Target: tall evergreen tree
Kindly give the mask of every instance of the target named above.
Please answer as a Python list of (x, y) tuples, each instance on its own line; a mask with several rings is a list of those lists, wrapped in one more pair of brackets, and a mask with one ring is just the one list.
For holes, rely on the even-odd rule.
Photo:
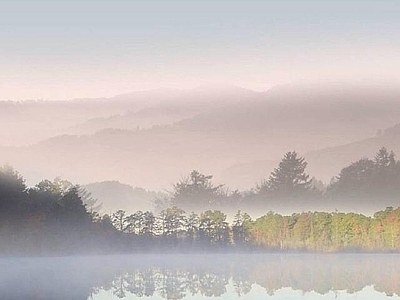
[(380, 169), (386, 169), (392, 167), (394, 167), (396, 163), (395, 159), (395, 155), (393, 151), (388, 152), (387, 148), (383, 147), (382, 147), (375, 156), (375, 163), (377, 168)]
[(311, 180), (308, 174), (305, 173), (307, 163), (304, 158), (298, 156), (294, 150), (293, 152), (287, 152), (284, 156), (278, 167), (274, 169), (269, 178), (260, 188), (260, 193), (264, 192), (271, 193), (277, 196), (300, 196), (310, 190), (311, 186)]

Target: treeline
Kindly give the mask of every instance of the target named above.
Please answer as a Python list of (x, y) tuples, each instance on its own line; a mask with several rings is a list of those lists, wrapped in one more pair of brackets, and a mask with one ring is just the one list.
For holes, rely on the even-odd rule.
[(97, 213), (90, 212), (89, 207), (93, 205), (95, 200), (88, 198), (88, 206), (83, 203), (87, 194), (80, 187), (57, 178), (53, 182), (45, 180), (30, 188), (27, 187), (22, 176), (10, 166), (2, 166), (0, 170), (0, 254), (41, 254), (58, 253), (63, 254), (84, 252), (90, 249), (95, 249), (99, 246), (107, 251), (109, 239), (106, 235), (115, 231), (114, 227), (110, 224), (97, 219)]
[(254, 221), (249, 224), (250, 239), (253, 245), (259, 245), (263, 248), (289, 250), (300, 250), (324, 252), (343, 251), (361, 251), (365, 252), (386, 251), (400, 251), (400, 208), (395, 209), (389, 207), (382, 211), (375, 213), (373, 217), (368, 217), (361, 214), (336, 212), (332, 213), (320, 212), (311, 212), (295, 214), (288, 216), (284, 216), (270, 212)]
[(387, 206), (400, 206), (399, 196), (400, 192), (400, 162), (395, 159), (395, 154), (383, 147), (378, 151), (373, 159), (363, 158), (342, 169), (338, 175), (332, 178), (331, 182), (327, 185), (306, 173), (307, 162), (295, 152), (287, 152), (279, 164), (267, 179), (263, 180), (252, 189), (244, 192), (228, 190), (224, 185), (213, 185), (212, 176), (202, 174), (194, 170), (188, 177), (175, 184), (168, 197), (156, 200), (156, 209), (161, 210), (166, 207), (176, 206), (188, 211), (195, 211), (199, 212), (211, 209), (218, 209), (231, 214), (238, 210), (247, 211), (266, 211), (271, 210), (292, 211), (325, 210), (343, 209), (354, 210), (357, 206), (372, 212)]
[(157, 248), (187, 250), (225, 250), (234, 247), (239, 249), (250, 248), (250, 234), (248, 230), (251, 219), (247, 214), (237, 213), (232, 224), (227, 223), (227, 215), (217, 209), (213, 211), (209, 210), (198, 214), (195, 213), (187, 214), (181, 209), (177, 207), (164, 209), (157, 217), (151, 212), (137, 212), (128, 216), (125, 211), (120, 210), (111, 215), (111, 223), (126, 239), (131, 241), (134, 248), (151, 249), (155, 247)]
[(230, 224), (225, 213), (241, 207), (256, 207), (265, 212), (272, 210), (275, 204), (291, 206), (297, 201), (334, 201), (336, 197), (370, 195), (391, 199), (397, 197), (400, 186), (400, 163), (394, 159), (394, 153), (382, 148), (373, 160), (362, 159), (345, 168), (324, 191), (318, 189), (305, 171), (307, 164), (296, 152), (288, 152), (270, 177), (248, 193), (232, 192), (211, 183), (212, 176), (193, 171), (188, 178), (176, 183), (167, 199), (157, 199), (155, 212), (137, 212), (133, 214), (120, 210), (110, 215), (98, 213), (99, 205), (88, 192), (78, 186), (57, 178), (53, 181), (44, 180), (33, 187), (27, 187), (22, 176), (12, 168), (5, 166), (0, 168), (0, 253), (40, 254), (44, 253), (111, 252), (158, 251), (176, 250), (181, 251), (196, 251), (200, 250), (215, 251), (231, 249), (240, 250), (265, 250), (345, 251), (350, 250), (375, 251), (400, 251), (400, 216), (399, 209), (388, 208), (375, 214), (371, 217), (353, 213), (305, 212), (286, 216), (271, 212), (255, 220), (251, 219), (249, 214), (237, 212)]
[(124, 211), (119, 211), (112, 215), (112, 224), (121, 233), (132, 237), (132, 240), (141, 241), (140, 246), (150, 248), (155, 245), (168, 245), (175, 249), (219, 249), (289, 251), (293, 250), (304, 251), (330, 252), (341, 251), (363, 251), (367, 252), (384, 251), (400, 251), (400, 208), (394, 209), (390, 207), (376, 213), (371, 217), (353, 213), (302, 212), (286, 216), (271, 212), (253, 221), (248, 214), (238, 212), (231, 223), (226, 222), (226, 215), (219, 211), (207, 211), (198, 215), (193, 213), (187, 215), (180, 208), (174, 207), (163, 211), (156, 217), (150, 212), (139, 212), (127, 216)]

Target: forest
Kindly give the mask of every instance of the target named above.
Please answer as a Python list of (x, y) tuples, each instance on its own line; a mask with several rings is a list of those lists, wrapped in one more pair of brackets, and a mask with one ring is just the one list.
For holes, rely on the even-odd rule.
[[(275, 213), (270, 208), (277, 203), (289, 206), (296, 202), (310, 203), (315, 202), (353, 201), (358, 204), (361, 198), (366, 202), (378, 199), (397, 199), (400, 186), (400, 162), (395, 159), (395, 153), (382, 147), (372, 159), (363, 158), (342, 169), (329, 185), (325, 186), (306, 173), (307, 162), (295, 152), (287, 152), (275, 170), (252, 190), (244, 192), (230, 191), (221, 185), (213, 185), (211, 176), (194, 171), (186, 178), (176, 183), (166, 199), (155, 199), (154, 211), (140, 211), (130, 214), (122, 210), (109, 214), (98, 213), (101, 204), (80, 186), (58, 178), (52, 181), (44, 180), (33, 187), (27, 187), (21, 174), (9, 166), (0, 167), (0, 253), (4, 255), (51, 255), (155, 252), (240, 251), (302, 251), (333, 252), (337, 251), (396, 252), (400, 250), (400, 208), (386, 207), (370, 216), (353, 212), (325, 211), (304, 211), (286, 215)], [(241, 207), (255, 208), (263, 213), (261, 217), (253, 219)], [(238, 208), (229, 220), (227, 213)]]

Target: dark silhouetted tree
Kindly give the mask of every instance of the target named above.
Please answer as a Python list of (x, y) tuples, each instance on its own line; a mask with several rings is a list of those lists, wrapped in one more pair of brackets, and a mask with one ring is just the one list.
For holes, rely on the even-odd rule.
[(371, 159), (363, 158), (354, 163), (349, 166), (342, 169), (335, 182), (328, 187), (328, 193), (335, 196), (357, 196), (362, 195), (368, 193), (370, 183), (374, 175), (375, 169), (375, 163)]
[(278, 166), (271, 174), (268, 180), (259, 187), (259, 193), (269, 193), (275, 196), (299, 196), (303, 195), (310, 190), (311, 185), (311, 181), (308, 174), (304, 173), (307, 165), (303, 157), (298, 157), (297, 153), (295, 151), (291, 152), (287, 152)]
[(196, 171), (192, 171), (189, 177), (175, 184), (173, 191), (171, 194), (171, 201), (172, 205), (179, 207), (187, 211), (199, 210), (201, 211), (212, 206), (218, 199), (221, 195), (221, 189), (222, 185), (214, 186), (211, 181), (212, 177), (211, 175), (204, 175)]
[(395, 159), (395, 155), (393, 151), (389, 151), (384, 147), (382, 147), (375, 156), (374, 160), (364, 158), (357, 161), (342, 169), (340, 173), (327, 189), (327, 194), (334, 197), (361, 197), (366, 198), (377, 197), (386, 199), (396, 197), (400, 191), (400, 165)]
[(392, 151), (389, 152), (385, 147), (382, 147), (377, 153), (375, 156), (375, 163), (378, 170), (381, 169), (385, 169), (392, 168), (396, 165), (395, 156), (394, 152)]
[(56, 222), (66, 230), (73, 228), (75, 229), (80, 228), (82, 231), (88, 225), (91, 219), (89, 214), (86, 210), (78, 191), (78, 187), (74, 186), (66, 191), (59, 199), (54, 205), (54, 209), (53, 216), (55, 222)]
[(0, 168), (0, 222), (8, 219), (13, 220), (20, 217), (23, 211), (24, 203), (26, 200), (26, 194), (27, 188), (24, 180), (22, 176), (10, 166), (4, 166)]

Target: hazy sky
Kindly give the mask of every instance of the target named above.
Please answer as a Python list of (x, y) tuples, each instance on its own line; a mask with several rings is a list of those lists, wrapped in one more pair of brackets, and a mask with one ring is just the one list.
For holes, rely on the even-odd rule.
[(0, 1), (0, 100), (41, 99), (65, 99), (79, 97), (109, 96), (130, 91), (166, 87), (191, 87), (212, 82), (233, 84), (257, 90), (265, 90), (274, 85), (298, 81), (331, 80), (391, 80), (400, 76), (400, 1), (231, 1), (120, 1), (116, 0), (100, 1), (55, 0), (47, 1)]

